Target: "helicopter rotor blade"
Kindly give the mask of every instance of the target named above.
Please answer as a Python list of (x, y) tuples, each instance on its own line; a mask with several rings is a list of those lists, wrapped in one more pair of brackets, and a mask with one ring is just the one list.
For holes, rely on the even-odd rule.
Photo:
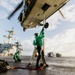
[(23, 4), (23, 0), (16, 8), (8, 17), (9, 20), (12, 16), (13, 16), (15, 12), (19, 10), (22, 6)]

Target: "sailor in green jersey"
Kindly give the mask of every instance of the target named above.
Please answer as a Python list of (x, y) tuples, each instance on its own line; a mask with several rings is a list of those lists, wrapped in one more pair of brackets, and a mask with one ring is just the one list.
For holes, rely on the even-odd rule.
[(32, 59), (34, 58), (37, 51), (38, 51), (38, 55), (36, 65), (36, 67), (39, 67), (39, 61), (41, 57), (42, 65), (45, 64), (47, 68), (48, 66), (46, 63), (44, 56), (44, 28), (48, 28), (49, 24), (47, 23), (45, 23), (45, 24), (41, 31), (39, 35), (38, 34), (38, 33), (33, 34), (35, 35), (35, 40), (33, 42), (34, 47), (34, 51), (32, 56), (30, 60), (30, 64), (29, 62), (28, 67), (30, 67), (32, 63)]
[(33, 41), (33, 45), (36, 45), (37, 46), (38, 54), (36, 65), (36, 68), (40, 67), (39, 66), (39, 62), (41, 57), (44, 65), (45, 64), (47, 66), (44, 56), (43, 44), (44, 32), (44, 28), (43, 28), (38, 36), (38, 33), (33, 34), (35, 35), (35, 40)]
[(19, 51), (18, 51), (14, 54), (14, 58), (15, 62), (20, 62), (21, 61), (21, 57)]

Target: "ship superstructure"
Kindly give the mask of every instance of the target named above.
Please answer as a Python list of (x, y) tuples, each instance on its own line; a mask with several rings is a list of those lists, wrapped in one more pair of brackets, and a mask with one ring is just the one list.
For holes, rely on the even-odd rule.
[(13, 56), (14, 54), (17, 50), (21, 51), (22, 50), (22, 46), (20, 42), (13, 41), (15, 42), (13, 44), (12, 41), (14, 33), (14, 28), (10, 29), (12, 30), (6, 30), (8, 33), (7, 37), (6, 35), (3, 35), (4, 38), (7, 38), (7, 43), (5, 39), (3, 43), (0, 43), (0, 56)]

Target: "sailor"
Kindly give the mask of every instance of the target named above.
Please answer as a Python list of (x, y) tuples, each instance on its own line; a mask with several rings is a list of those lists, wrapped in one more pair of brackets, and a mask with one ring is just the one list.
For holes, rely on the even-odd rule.
[(32, 65), (33, 59), (38, 56), (37, 48), (34, 44), (34, 50), (30, 59), (30, 61), (28, 65), (27, 66), (27, 67), (31, 67)]
[[(47, 22), (42, 29), (39, 35), (38, 34), (38, 33), (33, 34), (35, 35), (35, 40), (33, 42), (34, 47), (34, 51), (31, 58), (30, 63), (28, 65), (29, 68), (31, 66), (33, 57), (34, 57), (37, 56), (37, 61), (36, 64), (36, 68), (39, 67), (39, 61), (42, 61), (41, 65), (43, 65), (44, 64), (47, 68), (48, 66), (46, 63), (44, 56), (44, 28), (48, 28), (49, 24)], [(38, 51), (38, 57), (37, 54), (37, 53)], [(37, 51), (36, 51), (36, 50), (37, 50)]]
[(41, 31), (39, 36), (38, 33), (33, 34), (35, 35), (35, 40), (33, 41), (33, 45), (37, 45), (38, 55), (36, 63), (36, 68), (40, 67), (39, 66), (39, 62), (41, 57), (42, 49), (41, 47), (43, 46), (42, 38), (43, 40), (44, 36), (43, 32), (44, 30), (42, 28), (42, 31)]
[(18, 50), (14, 55), (14, 57), (13, 57), (15, 61), (16, 62), (20, 62), (21, 60), (20, 52)]
[(40, 67), (39, 64), (40, 59), (42, 58), (42, 62), (44, 63), (41, 63), (46, 65), (44, 66), (48, 66), (46, 63), (44, 56), (44, 46), (43, 48), (44, 44), (43, 42), (44, 34), (44, 29), (43, 27), (39, 35), (38, 34), (38, 33), (33, 34), (35, 35), (35, 40), (33, 41), (33, 45), (37, 45), (37, 49), (38, 53), (36, 64), (36, 68)]
[[(29, 62), (28, 67), (31, 67), (32, 61), (34, 57), (38, 57), (38, 59), (42, 62), (43, 62), (41, 58), (40, 60), (40, 57), (43, 58), (41, 57), (42, 55), (41, 56), (42, 52), (40, 49), (40, 52), (37, 50), (37, 46), (38, 48), (36, 41), (36, 40), (33, 41), (34, 49), (34, 50), (30, 60), (30, 64)], [(39, 39), (40, 42), (41, 44), (40, 46), (43, 51), (43, 46), (41, 45), (43, 45), (42, 42), (43, 44), (42, 39), (44, 36), (43, 34), (42, 36), (40, 32)], [(33, 34), (35, 35), (35, 39), (36, 37), (37, 35), (38, 37), (38, 33)], [(41, 54), (39, 53), (41, 52)], [(42, 41), (40, 41), (40, 40), (41, 40)]]

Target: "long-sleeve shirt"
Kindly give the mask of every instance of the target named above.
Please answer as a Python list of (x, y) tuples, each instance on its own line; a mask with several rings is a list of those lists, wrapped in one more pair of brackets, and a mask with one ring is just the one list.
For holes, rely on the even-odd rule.
[(19, 58), (20, 60), (20, 55), (17, 51), (14, 55), (14, 59), (17, 61)]
[(42, 46), (43, 46), (43, 41), (42, 40), (44, 37), (44, 30), (42, 29), (39, 35), (40, 36), (36, 36), (34, 42), (33, 40), (33, 45)]

